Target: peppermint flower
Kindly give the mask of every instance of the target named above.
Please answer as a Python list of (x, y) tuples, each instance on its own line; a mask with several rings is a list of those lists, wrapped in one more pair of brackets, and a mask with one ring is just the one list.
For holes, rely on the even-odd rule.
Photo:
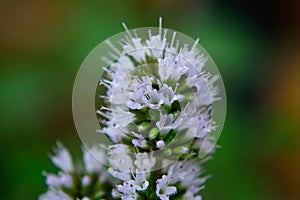
[(158, 140), (160, 141), (157, 141), (156, 145), (159, 149), (163, 149), (165, 146), (165, 142), (162, 140)]
[(157, 180), (156, 183), (156, 193), (158, 197), (162, 200), (169, 200), (170, 195), (176, 194), (177, 190), (175, 186), (168, 186), (169, 182), (170, 182), (170, 178), (168, 176), (164, 175), (163, 174), (162, 178)]
[(53, 174), (48, 174), (46, 178), (46, 184), (51, 187), (56, 188), (62, 187), (71, 188), (73, 187), (73, 182), (72, 177), (68, 174), (63, 173), (59, 173), (59, 175), (58, 176)]
[(195, 195), (202, 189), (198, 189), (193, 186), (191, 186), (185, 193), (182, 198), (184, 200), (202, 200), (202, 196), (198, 195)]
[(105, 147), (101, 146), (97, 146), (95, 145), (93, 146), (92, 146), (87, 150), (82, 147), (83, 157), (83, 162), (86, 172), (91, 174), (94, 173), (101, 173), (101, 171), (105, 170), (103, 164), (101, 163), (105, 162), (106, 158)]
[(73, 200), (73, 199), (62, 191), (60, 190), (53, 189), (49, 189), (47, 192), (39, 197), (39, 200)]
[[(213, 102), (219, 100), (218, 93), (218, 88), (214, 85), (218, 76), (214, 76), (204, 70), (208, 56), (197, 47), (198, 39), (190, 48), (187, 44), (179, 49), (179, 41), (176, 42), (176, 32), (173, 33), (171, 41), (167, 41), (167, 37), (168, 31), (162, 29), (160, 19), (160, 26), (156, 35), (149, 29), (149, 37), (145, 41), (135, 32), (130, 32), (125, 24), (123, 24), (126, 31), (126, 36), (119, 41), (121, 50), (108, 40), (106, 43), (114, 51), (107, 54), (114, 58), (113, 61), (104, 56), (103, 60), (109, 65), (105, 70), (107, 74), (106, 78), (101, 79), (100, 84), (104, 85), (107, 90), (106, 96), (102, 97), (111, 108), (102, 107), (108, 112), (104, 114), (98, 111), (105, 119), (103, 128), (100, 132), (105, 134), (115, 143), (119, 143), (122, 141), (127, 141), (134, 147), (142, 149), (162, 149), (165, 144), (172, 143), (174, 138), (177, 137), (177, 141), (181, 140), (197, 138), (205, 138), (207, 134), (216, 129), (216, 126), (213, 126), (210, 109)], [(154, 137), (149, 135), (151, 130), (158, 130)], [(143, 124), (149, 124), (149, 128), (144, 128)], [(190, 151), (185, 148), (185, 152)]]
[(162, 115), (160, 119), (156, 124), (158, 128), (159, 129), (161, 134), (167, 133), (168, 132), (173, 129), (176, 129), (180, 124), (179, 120), (175, 120), (173, 114), (169, 114), (167, 115)]
[(54, 148), (55, 155), (50, 157), (54, 165), (59, 168), (63, 171), (67, 173), (71, 172), (74, 170), (73, 163), (71, 156), (69, 152), (62, 144), (58, 142), (57, 144), (57, 148), (55, 150)]
[(125, 36), (117, 42), (106, 40), (105, 44), (112, 50), (105, 55), (99, 55), (106, 64), (103, 68), (104, 73), (99, 82), (99, 89), (103, 92), (99, 96), (103, 105), (96, 111), (102, 128), (96, 132), (106, 135), (112, 143), (107, 145), (93, 145), (87, 150), (83, 148), (83, 169), (75, 168), (69, 151), (59, 143), (51, 159), (54, 165), (61, 170), (58, 174), (46, 173), (46, 183), (49, 188), (45, 194), (41, 195), (39, 199), (80, 199), (84, 200), (95, 199), (112, 199), (133, 200), (139, 199), (158, 200), (180, 199), (189, 200), (202, 200), (201, 192), (208, 177), (203, 175), (205, 161), (202, 157), (215, 151), (216, 137), (212, 133), (218, 129), (219, 125), (214, 120), (214, 103), (222, 99), (217, 82), (218, 76), (206, 70), (209, 57), (198, 45), (199, 38), (192, 45), (180, 40), (178, 33), (162, 28), (162, 21), (160, 17), (158, 30), (149, 29), (146, 38), (142, 37), (138, 30), (129, 31), (124, 22)]
[(134, 137), (138, 138), (137, 139), (133, 139), (132, 142), (132, 143), (134, 146), (143, 148), (147, 147), (146, 141), (144, 137), (140, 134), (137, 134), (133, 132)]
[(172, 105), (173, 102), (177, 100), (181, 100), (183, 97), (183, 95), (177, 95), (176, 96), (175, 91), (173, 91), (172, 87), (168, 86), (167, 84), (163, 84), (162, 88), (161, 89), (161, 98), (163, 99), (163, 103), (166, 105)]
[[(124, 181), (123, 183), (116, 186), (117, 190), (113, 191), (116, 196), (121, 196), (122, 199), (135, 199), (138, 197), (138, 193), (139, 191), (143, 191), (147, 189), (149, 185), (149, 183), (147, 179), (149, 177), (151, 169), (155, 164), (156, 163), (156, 159), (151, 157), (146, 153), (137, 153), (135, 156), (135, 161), (129, 160), (131, 159), (122, 160), (123, 164), (130, 167), (125, 167), (131, 172), (121, 171), (121, 167), (115, 166), (114, 170), (110, 168), (109, 173), (116, 178), (122, 181)], [(124, 163), (124, 162), (128, 162), (129, 163)]]
[[(82, 148), (83, 154), (83, 164), (84, 168), (83, 170), (75, 169), (71, 156), (68, 151), (61, 143), (57, 143), (57, 149), (54, 150), (55, 154), (51, 158), (52, 162), (59, 168), (63, 171), (58, 171), (58, 174), (44, 173), (46, 177), (45, 183), (49, 188), (47, 192), (43, 194), (38, 198), (41, 200), (56, 200), (54, 199), (64, 200), (79, 199), (83, 200), (94, 199), (107, 198), (111, 198), (111, 194), (104, 191), (108, 188), (112, 188), (112, 183), (103, 165), (98, 161), (100, 160), (104, 161), (106, 159), (104, 147), (96, 145), (88, 149)], [(97, 155), (97, 157), (93, 157), (93, 155)], [(63, 157), (66, 162), (63, 162)]]

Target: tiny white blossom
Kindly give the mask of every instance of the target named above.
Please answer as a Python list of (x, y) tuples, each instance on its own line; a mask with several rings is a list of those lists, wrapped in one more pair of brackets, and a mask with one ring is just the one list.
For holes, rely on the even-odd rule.
[(156, 122), (156, 125), (160, 131), (161, 134), (164, 134), (170, 131), (170, 130), (178, 128), (180, 122), (179, 120), (175, 120), (174, 122), (174, 115), (172, 114), (165, 114), (167, 115), (162, 115), (159, 120), (160, 121)]
[(165, 142), (162, 140), (158, 140), (160, 141), (157, 141), (156, 145), (159, 149), (163, 149), (165, 146)]
[(201, 153), (205, 153), (206, 154), (214, 152), (214, 151), (216, 147), (214, 140), (216, 140), (212, 137), (206, 137), (208, 138), (200, 139), (196, 139), (195, 142), (195, 146), (199, 149)]
[(166, 34), (167, 30), (166, 29), (163, 37), (162, 38), (161, 34), (151, 36), (151, 29), (149, 32), (150, 36), (148, 40), (146, 40), (146, 43), (153, 56), (156, 58), (160, 58), (162, 55), (164, 49), (166, 45)]
[(72, 188), (73, 186), (73, 181), (72, 177), (68, 174), (63, 173), (61, 174), (60, 175), (60, 181), (61, 185), (68, 188)]
[(116, 108), (116, 110), (113, 110), (113, 117), (114, 117), (117, 124), (116, 123), (116, 127), (125, 127), (132, 122), (133, 122), (134, 118), (134, 115), (131, 113), (127, 111), (125, 111), (120, 108)]
[(112, 168), (111, 167), (108, 169), (108, 173), (114, 177), (122, 181), (126, 181), (131, 179), (131, 174), (129, 172), (125, 172), (117, 170), (118, 169)]
[(141, 38), (131, 38), (130, 41), (131, 41), (129, 44), (129, 42), (123, 45), (124, 52), (125, 52), (133, 57), (137, 62), (141, 62), (145, 60), (145, 48), (142, 44), (141, 42)]
[(105, 158), (104, 150), (100, 147), (95, 145), (87, 149), (83, 148), (82, 147), (83, 155), (83, 159), (85, 167), (85, 169), (88, 173), (92, 173), (99, 172), (101, 171), (103, 167), (101, 162), (104, 162)]
[(39, 200), (73, 200), (70, 196), (64, 193), (63, 191), (54, 189), (49, 189), (46, 193), (41, 195), (39, 198)]
[(128, 101), (129, 97), (129, 92), (130, 82), (127, 77), (125, 73), (121, 70), (118, 70), (115, 74), (115, 78), (108, 87), (107, 96), (110, 102), (112, 102), (117, 105), (123, 105)]
[[(149, 176), (151, 169), (155, 164), (156, 160), (153, 156), (152, 158), (148, 153), (136, 153), (135, 156), (136, 156), (136, 160), (134, 162), (136, 168), (134, 169), (135, 173), (131, 173), (131, 177), (126, 180), (122, 185), (117, 185), (117, 189), (122, 199), (136, 199), (137, 197), (137, 191), (145, 190), (149, 187), (149, 182), (147, 181), (147, 177)], [(121, 180), (125, 180), (125, 179), (121, 177), (120, 178), (120, 173), (118, 178)], [(121, 175), (125, 175), (124, 172)], [(129, 173), (126, 174), (129, 175)]]
[(117, 178), (121, 180), (126, 181), (131, 179), (131, 172), (132, 172), (134, 168), (132, 159), (128, 153), (129, 151), (129, 147), (123, 144), (117, 144), (109, 147), (108, 155), (107, 159), (111, 167), (109, 168), (108, 173)]
[(90, 177), (87, 175), (83, 177), (81, 181), (83, 186), (88, 186), (91, 182), (91, 177)]
[(122, 69), (124, 72), (128, 72), (128, 70), (133, 70), (135, 66), (133, 64), (129, 58), (127, 57), (129, 56), (122, 55), (118, 58), (118, 62), (112, 62), (110, 66), (112, 70)]
[(45, 181), (48, 186), (55, 188), (57, 188), (61, 186), (60, 179), (59, 177), (53, 174), (49, 174), (46, 176), (46, 180)]
[(127, 181), (122, 184), (124, 185), (117, 185), (117, 189), (121, 194), (122, 192), (121, 196), (122, 200), (135, 200), (137, 197), (137, 192), (136, 194), (137, 186), (131, 181)]
[(138, 138), (137, 139), (133, 139), (132, 142), (132, 143), (134, 146), (143, 148), (147, 147), (146, 141), (147, 142), (144, 137), (140, 134), (135, 133), (133, 132), (134, 137)]
[(184, 65), (183, 59), (181, 57), (172, 55), (173, 54), (167, 54), (165, 58), (161, 59), (162, 58), (158, 59), (158, 70), (160, 77), (162, 81), (166, 81), (169, 79), (173, 80), (174, 81), (178, 81), (182, 75), (186, 74), (190, 69)]
[(196, 68), (198, 72), (201, 71), (203, 70), (201, 69), (205, 66), (207, 59), (207, 58), (200, 50), (196, 48), (197, 43), (198, 45), (199, 39), (197, 39), (194, 44), (192, 48), (190, 50), (186, 44), (180, 51), (178, 55), (186, 60), (186, 65), (190, 66), (191, 70), (192, 68)]
[(161, 94), (163, 101), (163, 103), (167, 105), (171, 105), (174, 101), (182, 99), (184, 97), (181, 95), (175, 95), (175, 91), (173, 91), (173, 89), (166, 84), (163, 84), (163, 88), (162, 86), (161, 91), (162, 94)]
[(173, 70), (175, 69), (171, 67), (174, 61), (174, 56), (172, 55), (168, 55), (170, 56), (166, 56), (164, 59), (160, 58), (158, 60), (158, 72), (162, 81), (165, 81), (169, 79), (169, 77), (173, 74), (171, 73), (175, 73), (177, 72)]
[(194, 195), (199, 192), (198, 189), (196, 193), (194, 192), (190, 189), (188, 189), (185, 193), (182, 198), (184, 199), (182, 200), (202, 200), (202, 196), (198, 195)]
[(157, 180), (156, 183), (156, 195), (162, 200), (169, 200), (169, 196), (173, 194), (176, 194), (177, 190), (178, 189), (174, 186), (168, 186), (169, 182), (170, 182), (170, 178), (168, 176), (164, 175), (163, 174), (162, 178)]
[(69, 152), (62, 144), (58, 142), (57, 144), (57, 148), (55, 149), (54, 150), (55, 155), (54, 155), (50, 157), (54, 165), (61, 169), (63, 171), (69, 173), (73, 171), (74, 170), (72, 158)]
[(135, 159), (134, 163), (137, 168), (137, 172), (150, 172), (152, 167), (156, 164), (156, 158), (148, 153), (136, 153), (136, 161)]
[(152, 83), (149, 77), (148, 76), (144, 76), (139, 79), (135, 78), (133, 83), (132, 86), (133, 92), (130, 93), (130, 100), (125, 104), (131, 109), (140, 109), (148, 106), (153, 109), (158, 109), (162, 103), (163, 103), (157, 90), (152, 88)]
[(62, 173), (57, 174), (59, 175), (51, 174), (47, 174), (46, 177), (46, 184), (50, 187), (57, 188), (61, 187), (72, 188), (73, 186), (73, 181), (72, 177), (68, 174)]
[(159, 93), (156, 89), (148, 88), (147, 89), (145, 92), (145, 97), (144, 95), (143, 100), (147, 106), (148, 105), (151, 109), (156, 109), (160, 108), (160, 107), (163, 103), (163, 99), (161, 97)]
[(116, 143), (120, 142), (120, 140), (127, 136), (124, 133), (126, 128), (122, 127), (122, 131), (121, 129), (116, 127), (117, 122), (116, 121), (115, 119), (112, 119), (106, 123), (107, 127), (102, 128), (102, 130), (98, 130), (97, 132), (106, 134), (112, 141), (112, 142)]

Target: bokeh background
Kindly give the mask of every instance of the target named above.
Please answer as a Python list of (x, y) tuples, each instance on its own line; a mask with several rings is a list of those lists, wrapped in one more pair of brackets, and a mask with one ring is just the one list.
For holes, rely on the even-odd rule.
[(46, 190), (41, 170), (56, 171), (46, 155), (58, 139), (66, 144), (75, 156), (80, 160), (80, 141), (73, 123), (71, 104), (73, 82), (82, 61), (93, 48), (106, 38), (123, 31), (121, 22), (125, 21), (130, 28), (150, 26), (157, 26), (159, 16), (163, 16), (164, 26), (184, 33), (193, 38), (200, 37), (200, 41), (216, 62), (225, 82), (228, 104), (227, 118), (223, 132), (219, 140), (221, 147), (207, 166), (207, 173), (213, 174), (213, 178), (209, 180), (203, 193), (205, 200), (296, 200), (300, 199), (300, 34), (300, 1), (287, 0), (283, 1), (237, 0), (154, 0), (150, 1), (132, 0), (93, 1), (25, 0), (0, 1), (0, 162), (0, 189), (1, 199), (36, 199), (38, 195)]

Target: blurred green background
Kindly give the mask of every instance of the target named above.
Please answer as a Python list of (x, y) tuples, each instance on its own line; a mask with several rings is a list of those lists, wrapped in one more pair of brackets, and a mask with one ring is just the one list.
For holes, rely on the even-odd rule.
[(200, 42), (210, 54), (218, 66), (226, 86), (228, 105), (227, 117), (224, 129), (219, 141), (222, 148), (217, 151), (213, 159), (207, 166), (207, 173), (212, 173), (214, 177), (209, 180), (203, 193), (205, 200), (300, 200), (300, 37), (300, 1), (288, 0), (284, 1), (234, 0), (154, 0), (150, 1), (132, 0), (120, 0), (104, 1), (13, 0), (0, 2), (0, 137), (1, 141), (0, 161), (0, 189), (1, 199), (36, 199), (38, 195), (46, 190), (41, 170), (55, 170), (46, 155), (58, 139), (69, 147), (78, 160), (80, 155), (80, 141), (73, 123), (71, 104), (73, 82), (82, 61), (93, 48), (106, 38), (123, 31), (121, 22), (125, 21), (130, 28), (150, 26), (157, 26), (159, 16), (163, 16), (164, 26), (184, 33), (193, 38), (200, 37)]

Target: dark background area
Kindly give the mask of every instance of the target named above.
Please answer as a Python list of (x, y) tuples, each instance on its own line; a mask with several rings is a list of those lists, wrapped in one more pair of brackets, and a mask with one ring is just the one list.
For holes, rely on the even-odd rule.
[(138, 0), (88, 1), (13, 0), (0, 2), (0, 161), (0, 189), (1, 199), (34, 199), (46, 190), (41, 170), (56, 171), (46, 155), (58, 139), (67, 145), (79, 161), (80, 157), (80, 141), (73, 123), (72, 112), (72, 90), (74, 79), (82, 61), (94, 47), (107, 38), (122, 31), (121, 22), (125, 21), (130, 28), (157, 26), (159, 16), (163, 17), (164, 27), (179, 31), (193, 38), (200, 37), (200, 42), (213, 58), (222, 74), (227, 93), (227, 118), (219, 143), (222, 147), (216, 153), (213, 160), (207, 164), (207, 172), (214, 175), (207, 183), (203, 194), (205, 200), (300, 200), (300, 52), (300, 1), (287, 0), (282, 1), (192, 0), (164, 0), (142, 1)]

